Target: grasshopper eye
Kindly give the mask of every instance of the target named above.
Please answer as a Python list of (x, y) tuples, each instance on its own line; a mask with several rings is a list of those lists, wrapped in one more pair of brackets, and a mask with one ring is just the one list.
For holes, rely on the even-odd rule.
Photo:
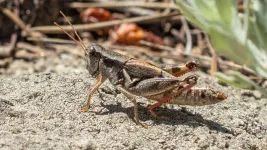
[(198, 60), (193, 60), (189, 62), (186, 64), (186, 68), (187, 67), (191, 70), (195, 70), (196, 69), (198, 64), (199, 64)]
[(93, 53), (98, 52), (96, 53), (101, 53), (104, 48), (101, 46), (95, 43), (93, 44), (92, 45), (88, 47), (88, 53)]
[(89, 53), (94, 52), (97, 50), (93, 47), (95, 46), (90, 46), (88, 49), (88, 51)]

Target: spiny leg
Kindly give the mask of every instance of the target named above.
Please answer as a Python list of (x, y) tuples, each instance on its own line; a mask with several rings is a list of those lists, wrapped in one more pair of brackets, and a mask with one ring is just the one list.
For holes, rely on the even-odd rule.
[(188, 80), (197, 78), (197, 76), (195, 75), (191, 75), (187, 76), (184, 76), (180, 78), (175, 77), (171, 78), (167, 78), (157, 77), (147, 79), (143, 79), (140, 81), (135, 85), (129, 88), (128, 89), (123, 86), (124, 88), (125, 89), (134, 95), (136, 95), (144, 97), (149, 99), (153, 99), (155, 95), (167, 93), (172, 90), (178, 87), (185, 86), (183, 85), (188, 85)]
[(92, 90), (88, 91), (88, 98), (86, 106), (81, 108), (81, 111), (85, 112), (88, 111), (89, 107), (90, 109), (90, 102), (92, 94), (98, 89), (105, 80), (101, 74), (99, 74), (97, 79), (97, 83), (95, 85)]
[(160, 66), (161, 69), (177, 77), (185, 74), (192, 71), (197, 68), (198, 62), (197, 60), (193, 60), (191, 61), (190, 61), (184, 64), (178, 65), (164, 65)]
[(151, 106), (149, 106), (148, 110), (151, 114), (154, 117), (158, 119), (166, 119), (166, 117), (160, 116), (155, 113), (154, 110), (158, 107), (165, 103), (167, 103), (172, 99), (175, 97), (177, 97), (183, 92), (187, 90), (192, 88), (195, 84), (196, 86), (197, 80), (197, 78), (193, 77), (195, 78), (188, 78), (188, 85), (179, 89), (177, 92), (177, 93), (170, 95), (168, 95), (162, 99), (162, 100), (155, 104)]
[[(114, 84), (120, 85), (127, 91), (132, 94), (148, 98), (148, 97), (166, 92), (180, 86), (187, 85), (188, 83), (187, 79), (194, 78), (197, 76), (193, 75), (186, 76), (180, 77), (173, 77), (171, 74), (169, 78), (159, 76), (155, 76), (151, 78), (137, 78), (133, 75), (131, 76), (126, 69), (122, 69), (121, 74), (118, 78), (123, 82), (117, 82)], [(144, 73), (147, 70), (143, 70)]]
[(138, 109), (138, 105), (136, 101), (135, 96), (130, 93), (124, 89), (119, 85), (118, 87), (117, 85), (117, 89), (122, 92), (125, 96), (133, 102), (134, 106), (134, 112), (135, 122), (139, 125), (140, 125), (145, 128), (149, 128), (148, 127), (145, 123), (140, 122), (139, 117)]
[[(148, 103), (149, 107), (151, 103), (159, 102), (152, 99), (149, 99), (147, 100), (149, 104)], [(166, 110), (167, 106), (166, 103), (161, 105), (163, 105), (163, 109), (164, 107)]]

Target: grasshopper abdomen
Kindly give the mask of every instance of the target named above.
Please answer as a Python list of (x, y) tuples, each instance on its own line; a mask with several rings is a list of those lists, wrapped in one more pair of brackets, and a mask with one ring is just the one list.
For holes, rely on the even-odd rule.
[(174, 104), (182, 105), (199, 106), (215, 104), (220, 102), (226, 99), (228, 97), (223, 93), (221, 92), (210, 88), (206, 88), (194, 87), (183, 92), (178, 96), (174, 96), (170, 101), (169, 103)]

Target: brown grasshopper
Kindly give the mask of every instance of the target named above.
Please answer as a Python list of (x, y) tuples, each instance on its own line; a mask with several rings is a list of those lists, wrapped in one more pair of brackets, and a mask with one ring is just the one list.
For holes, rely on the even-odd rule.
[(208, 88), (191, 88), (196, 85), (198, 77), (195, 75), (185, 75), (185, 74), (194, 70), (197, 66), (197, 61), (191, 61), (181, 65), (164, 65), (160, 66), (141, 60), (127, 56), (121, 54), (107, 49), (97, 44), (93, 44), (86, 48), (74, 27), (62, 12), (60, 12), (72, 27), (75, 34), (78, 37), (79, 41), (73, 37), (56, 23), (54, 23), (73, 40), (81, 46), (85, 52), (87, 64), (87, 69), (92, 77), (97, 77), (97, 82), (93, 88), (88, 93), (88, 98), (86, 106), (80, 109), (85, 112), (91, 107), (91, 95), (100, 87), (102, 83), (108, 80), (122, 93), (134, 103), (134, 114), (136, 123), (144, 127), (148, 127), (146, 125), (140, 122), (138, 112), (138, 106), (136, 100), (136, 96), (141, 96), (158, 102), (155, 104), (148, 107), (148, 109), (152, 116), (158, 118), (162, 118), (154, 112), (155, 109), (165, 103), (197, 106), (215, 104), (227, 98), (225, 94), (221, 92)]

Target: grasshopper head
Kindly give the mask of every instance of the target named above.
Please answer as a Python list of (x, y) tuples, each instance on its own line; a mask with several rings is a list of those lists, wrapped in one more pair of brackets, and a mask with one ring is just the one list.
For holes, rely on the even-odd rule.
[(87, 67), (86, 67), (90, 74), (94, 77), (95, 77), (100, 73), (99, 64), (100, 61), (102, 57), (102, 52), (104, 49), (103, 47), (97, 44), (93, 44), (87, 48), (88, 55), (87, 60)]

